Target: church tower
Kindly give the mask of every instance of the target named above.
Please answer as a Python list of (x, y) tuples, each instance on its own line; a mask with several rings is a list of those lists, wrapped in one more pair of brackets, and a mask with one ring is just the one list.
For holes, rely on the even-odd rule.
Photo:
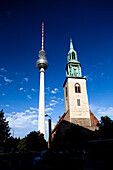
[(72, 123), (77, 124), (84, 127), (91, 126), (90, 120), (90, 116), (89, 109), (87, 92), (86, 85), (86, 77), (83, 77), (82, 74), (81, 68), (81, 64), (78, 60), (77, 56), (77, 52), (75, 51), (73, 46), (72, 39), (70, 39), (70, 49), (68, 53), (68, 59), (66, 67), (66, 79), (63, 86), (64, 87), (65, 103), (65, 112), (68, 118), (68, 121)]

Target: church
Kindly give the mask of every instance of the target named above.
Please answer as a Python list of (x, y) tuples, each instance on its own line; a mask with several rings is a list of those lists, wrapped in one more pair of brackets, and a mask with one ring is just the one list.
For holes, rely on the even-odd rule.
[(66, 69), (65, 67), (66, 73), (66, 78), (63, 85), (64, 90), (65, 106), (65, 113), (61, 116), (63, 117), (59, 117), (59, 120), (56, 125), (52, 131), (52, 138), (54, 138), (54, 134), (55, 135), (58, 128), (60, 127), (61, 136), (62, 135), (63, 135), (67, 129), (68, 129), (70, 124), (73, 124), (78, 125), (82, 127), (91, 131), (99, 130), (97, 125), (99, 122), (95, 115), (89, 110), (88, 97), (87, 93), (86, 80), (87, 78), (82, 75), (81, 67), (81, 63), (79, 62), (77, 57), (77, 53), (74, 49), (73, 42), (72, 44), (72, 39), (70, 39), (70, 48), (68, 53), (67, 62)]

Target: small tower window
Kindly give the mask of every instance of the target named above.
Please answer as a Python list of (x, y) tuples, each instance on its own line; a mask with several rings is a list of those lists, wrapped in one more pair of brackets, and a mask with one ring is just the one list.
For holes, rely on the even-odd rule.
[(80, 84), (76, 83), (78, 84), (75, 84), (75, 93), (81, 93), (81, 91)]
[(77, 106), (80, 106), (80, 99), (77, 99)]
[(75, 59), (75, 54), (76, 53), (72, 52), (72, 59)]

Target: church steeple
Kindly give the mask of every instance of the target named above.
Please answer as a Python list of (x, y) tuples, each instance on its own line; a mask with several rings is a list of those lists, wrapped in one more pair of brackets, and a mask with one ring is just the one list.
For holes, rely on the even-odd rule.
[(73, 49), (74, 49), (73, 46), (72, 39), (70, 37), (70, 50)]
[(72, 39), (70, 39), (70, 48), (68, 54), (68, 59), (66, 69), (66, 77), (82, 77), (81, 66), (81, 65), (77, 58), (77, 53), (74, 49), (73, 42), (72, 44)]

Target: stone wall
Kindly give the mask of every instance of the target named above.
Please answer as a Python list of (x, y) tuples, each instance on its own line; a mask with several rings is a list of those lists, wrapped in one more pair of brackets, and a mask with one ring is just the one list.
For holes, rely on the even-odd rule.
[(85, 127), (87, 126), (90, 126), (90, 119), (88, 118), (71, 118), (71, 123), (75, 124), (79, 124), (77, 125)]

